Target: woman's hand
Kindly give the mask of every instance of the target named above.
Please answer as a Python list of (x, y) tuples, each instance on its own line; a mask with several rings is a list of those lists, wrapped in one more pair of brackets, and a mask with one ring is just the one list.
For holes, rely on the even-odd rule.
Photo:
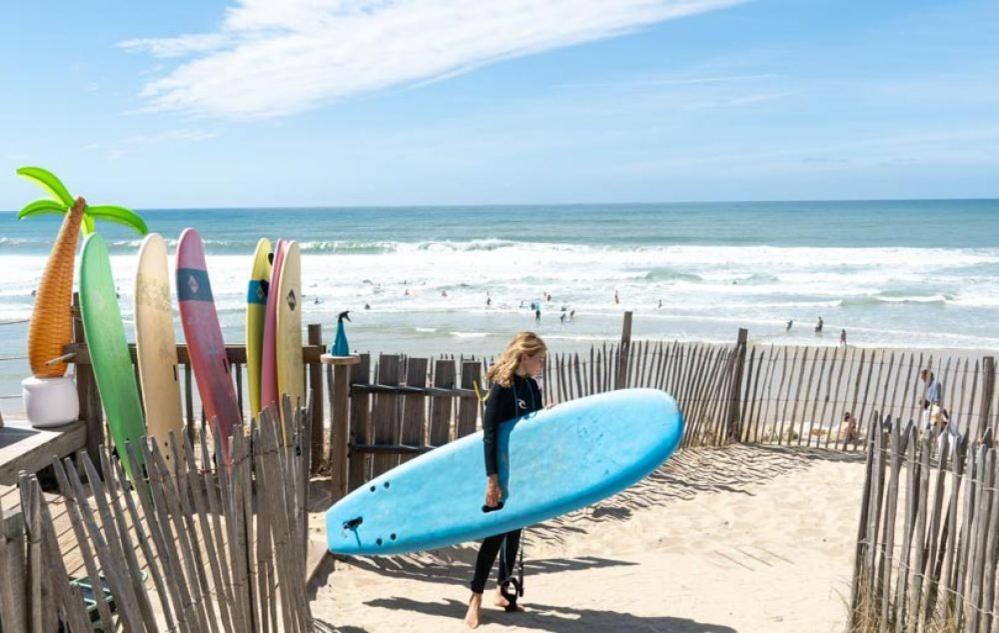
[(485, 495), (485, 505), (488, 507), (493, 508), (498, 506), (501, 498), (501, 490), (498, 481), (498, 475), (489, 475), (487, 479)]

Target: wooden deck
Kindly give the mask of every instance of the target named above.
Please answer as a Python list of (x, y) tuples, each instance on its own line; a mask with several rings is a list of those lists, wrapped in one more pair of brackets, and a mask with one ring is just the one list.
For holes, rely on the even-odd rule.
[[(71, 578), (78, 578), (86, 576), (86, 570), (78, 541), (74, 533), (65, 498), (56, 493), (46, 493), (44, 496), (53, 519), (54, 528), (68, 573)], [(23, 520), (20, 504), (20, 495), (16, 486), (0, 485), (0, 503), (3, 509), (5, 524), (13, 527), (21, 525)], [(144, 571), (148, 570), (148, 565), (140, 549), (136, 548), (136, 555)], [(100, 516), (94, 516), (97, 525), (103, 525)], [(138, 510), (140, 517), (144, 517), (141, 506)], [(132, 492), (136, 506), (140, 504)], [(91, 496), (90, 503), (94, 508), (94, 502)], [(130, 521), (127, 528), (132, 529)]]
[(86, 428), (84, 422), (78, 421), (60, 427), (49, 429), (35, 429), (25, 420), (7, 420), (0, 429), (0, 485), (15, 485), (19, 471), (23, 470), (33, 474), (48, 466), (54, 457), (65, 457), (85, 447), (86, 443)]

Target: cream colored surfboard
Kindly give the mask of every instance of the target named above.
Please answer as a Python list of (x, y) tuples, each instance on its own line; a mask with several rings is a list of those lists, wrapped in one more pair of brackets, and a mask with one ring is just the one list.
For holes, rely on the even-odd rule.
[(279, 396), (289, 395), (293, 403), (298, 399), (298, 406), (304, 406), (305, 387), (304, 382), (304, 370), (302, 354), (302, 311), (300, 254), (297, 242), (292, 241), (284, 244), (284, 257), (282, 262), (277, 293), (276, 356), (278, 391)]
[(167, 246), (161, 235), (152, 232), (144, 240), (139, 251), (138, 266), (135, 283), (135, 327), (138, 367), (148, 434), (157, 440), (165, 459), (172, 462), (172, 451), (170, 445), (170, 431), (179, 441), (182, 428), (181, 397), (177, 376), (177, 358), (167, 260)]
[(269, 259), (271, 244), (265, 237), (258, 241), (252, 264), (250, 279), (248, 285), (245, 327), (248, 385), (248, 391), (251, 417), (257, 417), (261, 407), (261, 380), (263, 343), (268, 284), (271, 277), (271, 264)]

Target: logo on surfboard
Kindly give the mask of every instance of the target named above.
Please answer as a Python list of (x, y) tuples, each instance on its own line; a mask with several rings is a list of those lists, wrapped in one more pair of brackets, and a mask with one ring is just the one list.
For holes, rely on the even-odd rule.
[(198, 301), (207, 301), (209, 302), (213, 300), (210, 283), (206, 271), (202, 269), (190, 268), (178, 268), (176, 277), (178, 298), (181, 301), (191, 300)]
[(297, 303), (295, 294), (294, 290), (289, 290), (286, 301), (290, 309), (294, 311)]

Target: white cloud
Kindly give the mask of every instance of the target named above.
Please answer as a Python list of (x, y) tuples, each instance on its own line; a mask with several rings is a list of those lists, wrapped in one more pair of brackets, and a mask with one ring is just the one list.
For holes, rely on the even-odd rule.
[(127, 40), (119, 43), (118, 46), (127, 50), (146, 50), (156, 57), (165, 58), (183, 57), (191, 54), (207, 52), (221, 48), (227, 41), (226, 37), (218, 33), (204, 34), (183, 35), (171, 38), (140, 38)]
[(431, 81), (458, 74), (492, 62), (623, 34), (660, 21), (728, 7), (746, 0), (242, 0), (228, 10), (219, 32), (121, 42), (122, 48), (147, 51), (160, 58), (190, 57), (170, 72), (145, 84), (142, 94), (152, 109), (241, 118), (271, 117), (290, 114), (390, 86)]
[(215, 138), (219, 136), (219, 132), (214, 131), (186, 128), (180, 128), (166, 130), (149, 134), (138, 134), (124, 139), (121, 144), (130, 146), (180, 142), (178, 143), (198, 142)]

